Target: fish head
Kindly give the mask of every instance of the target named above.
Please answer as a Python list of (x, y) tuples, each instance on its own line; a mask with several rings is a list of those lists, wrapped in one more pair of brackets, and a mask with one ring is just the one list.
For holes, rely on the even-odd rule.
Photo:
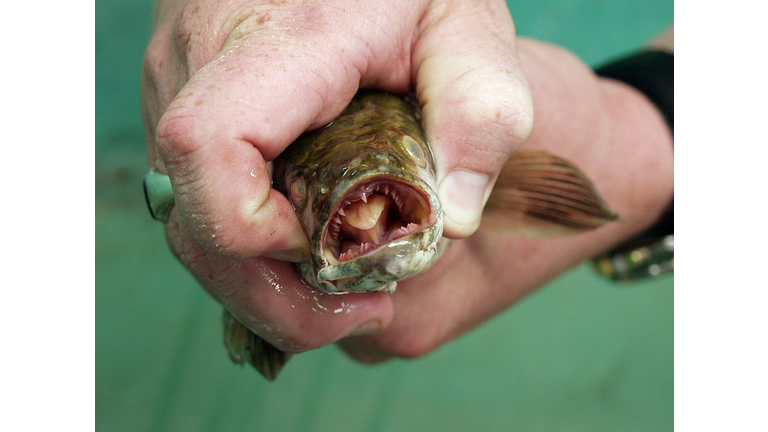
[(357, 96), (339, 118), (324, 128), (300, 137), (275, 162), (275, 187), (287, 196), (301, 220), (311, 244), (311, 260), (297, 265), (304, 280), (324, 292), (393, 291), (397, 281), (423, 271), (434, 260), (443, 229), (442, 207), (435, 191), (435, 163), (431, 150), (423, 136), (418, 121), (418, 111), (408, 102), (399, 97), (380, 93), (362, 94)]

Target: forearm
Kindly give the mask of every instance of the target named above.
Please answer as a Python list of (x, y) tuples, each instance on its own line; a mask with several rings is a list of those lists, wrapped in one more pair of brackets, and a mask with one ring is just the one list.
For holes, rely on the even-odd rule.
[(674, 52), (674, 24), (649, 42), (647, 46), (648, 49), (652, 49), (666, 51), (672, 53)]
[(524, 147), (549, 150), (575, 162), (593, 180), (604, 199), (623, 218), (623, 222), (609, 225), (598, 233), (615, 231), (617, 238), (610, 243), (616, 243), (647, 228), (657, 220), (667, 207), (673, 196), (673, 149), (672, 136), (660, 112), (642, 93), (623, 83), (599, 78), (578, 59), (560, 48), (529, 40), (520, 40), (521, 59), (531, 86), (535, 109), (534, 129)]

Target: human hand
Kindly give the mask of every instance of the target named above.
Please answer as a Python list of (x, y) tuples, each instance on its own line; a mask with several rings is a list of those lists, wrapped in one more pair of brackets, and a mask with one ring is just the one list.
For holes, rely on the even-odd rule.
[(635, 236), (654, 224), (666, 209), (673, 195), (672, 138), (662, 116), (647, 98), (632, 88), (619, 82), (600, 79), (575, 56), (558, 47), (522, 38), (518, 42), (520, 57), (529, 80), (538, 119), (524, 148), (545, 150), (575, 162), (595, 184), (604, 199), (623, 219), (621, 223), (611, 223), (596, 231), (576, 236), (547, 239), (519, 238), (494, 226), (482, 225), (473, 236), (454, 242), (436, 265), (413, 278), (399, 282), (397, 291), (391, 295), (394, 315), (387, 327), (375, 334), (342, 339), (339, 344), (350, 356), (364, 362), (379, 362), (392, 356), (413, 357), (425, 354), (490, 318), (565, 270)]
[(503, 0), (470, 2), (418, 1), (326, 1), (269, 3), (239, 0), (168, 0), (158, 2), (156, 27), (145, 58), (142, 86), (142, 101), (151, 167), (169, 174), (177, 202), (166, 232), (172, 251), (203, 285), (241, 321), (279, 348), (295, 352), (320, 346), (355, 332), (373, 331), (387, 325), (392, 315), (392, 301), (383, 294), (336, 297), (308, 292), (289, 264), (263, 257), (302, 261), (307, 255), (307, 240), (287, 199), (272, 189), (267, 164), (305, 130), (323, 126), (339, 114), (361, 86), (399, 93), (415, 91), (422, 108), (422, 124), (438, 160), (438, 192), (444, 204), (447, 236), (466, 237), (478, 227), (482, 207), (502, 164), (527, 136), (533, 123), (529, 90), (515, 53), (514, 27)]

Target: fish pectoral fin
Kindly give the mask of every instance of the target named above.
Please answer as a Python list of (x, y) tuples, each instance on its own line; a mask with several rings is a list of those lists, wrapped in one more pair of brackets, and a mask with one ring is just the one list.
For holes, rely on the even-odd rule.
[(227, 349), (229, 356), (233, 363), (241, 365), (248, 362), (265, 378), (270, 381), (274, 381), (280, 371), (290, 358), (291, 354), (280, 350), (267, 342), (253, 332), (234, 317), (226, 308), (223, 313), (224, 333), (224, 343)]
[(619, 216), (602, 200), (591, 180), (572, 162), (543, 151), (529, 150), (520, 150), (514, 154), (504, 166), (491, 193), (483, 215), (483, 223), (485, 227), (527, 237), (549, 237), (572, 234), (596, 229), (608, 222), (620, 220)]

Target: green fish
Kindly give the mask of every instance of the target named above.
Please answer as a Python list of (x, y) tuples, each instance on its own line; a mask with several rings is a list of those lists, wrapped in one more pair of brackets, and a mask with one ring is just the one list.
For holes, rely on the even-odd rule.
[[(434, 157), (420, 126), (420, 109), (414, 100), (380, 92), (359, 92), (340, 116), (324, 128), (305, 134), (287, 148), (274, 163), (273, 186), (285, 195), (294, 207), (310, 240), (311, 260), (296, 265), (301, 276), (310, 286), (327, 293), (387, 291), (394, 292), (398, 281), (423, 271), (433, 263), (449, 243), (442, 238), (443, 226), (442, 208), (436, 193), (436, 174)], [(571, 162), (542, 151), (519, 150), (505, 165), (490, 196), (483, 215), (485, 225), (523, 236), (547, 237), (592, 230), (619, 218), (599, 197), (592, 182)], [(238, 364), (249, 363), (268, 379), (273, 381), (290, 356), (267, 343), (224, 311), (225, 341), (231, 359)]]

